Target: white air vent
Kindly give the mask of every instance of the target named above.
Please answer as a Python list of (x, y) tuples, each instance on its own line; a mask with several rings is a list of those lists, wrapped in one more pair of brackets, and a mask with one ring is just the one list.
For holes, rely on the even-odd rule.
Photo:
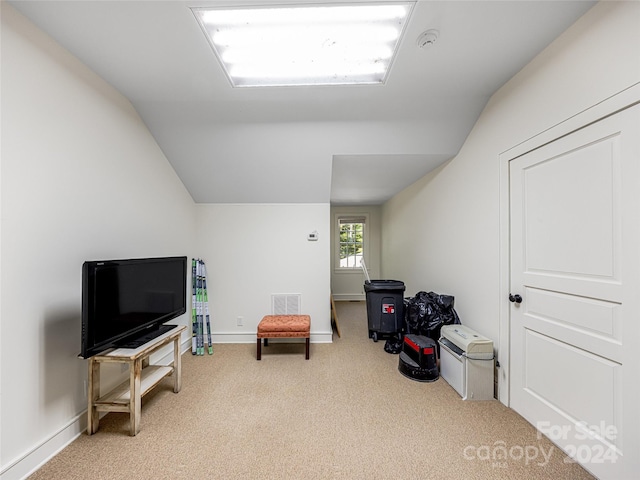
[(300, 294), (272, 294), (272, 315), (300, 315), (301, 296)]

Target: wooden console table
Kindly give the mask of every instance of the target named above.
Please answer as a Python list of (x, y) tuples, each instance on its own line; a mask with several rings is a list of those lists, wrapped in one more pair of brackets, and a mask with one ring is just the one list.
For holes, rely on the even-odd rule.
[[(99, 412), (128, 412), (130, 416), (130, 435), (135, 436), (140, 430), (141, 398), (159, 383), (166, 376), (173, 374), (174, 378), (174, 392), (178, 393), (181, 388), (181, 370), (180, 337), (186, 326), (178, 326), (136, 349), (124, 348), (118, 348), (89, 358), (88, 375), (88, 419), (87, 432), (90, 436), (99, 429)], [(129, 365), (129, 380), (124, 382), (113, 390), (101, 397), (100, 392), (100, 363), (125, 363)], [(166, 366), (156, 365), (149, 365), (149, 356), (157, 350), (173, 341), (174, 344), (174, 356), (173, 365)]]

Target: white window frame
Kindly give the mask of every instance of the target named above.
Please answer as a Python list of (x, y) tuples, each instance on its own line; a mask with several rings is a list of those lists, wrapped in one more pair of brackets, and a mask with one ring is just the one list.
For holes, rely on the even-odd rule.
[(334, 268), (335, 271), (343, 273), (361, 273), (362, 269), (360, 262), (356, 262), (356, 265), (343, 267), (341, 264), (341, 256), (340, 258), (341, 244), (340, 236), (341, 228), (341, 224), (349, 222), (354, 223), (363, 223), (362, 256), (367, 264), (368, 260), (368, 243), (369, 218), (368, 214), (358, 213), (342, 213), (335, 216), (335, 245)]

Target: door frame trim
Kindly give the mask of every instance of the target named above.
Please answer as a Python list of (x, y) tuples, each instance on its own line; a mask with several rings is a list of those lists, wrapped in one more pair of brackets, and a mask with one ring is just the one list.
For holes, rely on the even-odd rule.
[(561, 122), (506, 150), (498, 155), (499, 163), (499, 271), (500, 275), (499, 284), (499, 324), (498, 359), (500, 367), (498, 369), (498, 400), (505, 405), (510, 407), (510, 319), (511, 305), (508, 301), (510, 286), (510, 204), (509, 171), (510, 161), (602, 119), (634, 105), (640, 103), (640, 81), (629, 87), (574, 115)]

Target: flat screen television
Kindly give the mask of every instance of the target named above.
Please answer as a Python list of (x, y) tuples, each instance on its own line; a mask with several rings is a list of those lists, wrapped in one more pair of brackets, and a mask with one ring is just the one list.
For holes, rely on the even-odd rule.
[(131, 347), (140, 339), (147, 341), (171, 328), (162, 324), (185, 313), (186, 307), (187, 257), (164, 257), (117, 260), (87, 261), (82, 266), (82, 334), (81, 357), (88, 358), (110, 348)]

